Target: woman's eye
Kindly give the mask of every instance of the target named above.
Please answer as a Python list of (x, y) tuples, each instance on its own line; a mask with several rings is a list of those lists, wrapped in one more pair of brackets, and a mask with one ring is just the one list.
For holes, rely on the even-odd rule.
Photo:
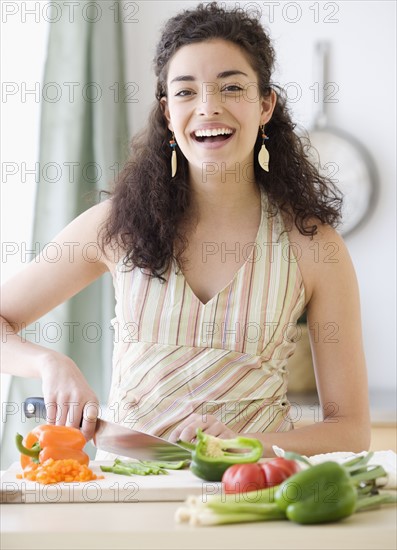
[(174, 95), (177, 97), (185, 97), (190, 95), (194, 93), (190, 90), (181, 90)]
[(223, 90), (221, 91), (238, 92), (239, 92), (243, 90), (243, 88), (239, 85), (235, 85), (229, 84), (231, 85), (228, 85), (221, 89)]

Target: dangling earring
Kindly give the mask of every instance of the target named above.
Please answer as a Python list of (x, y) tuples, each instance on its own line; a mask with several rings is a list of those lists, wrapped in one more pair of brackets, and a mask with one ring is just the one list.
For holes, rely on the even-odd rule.
[(263, 170), (269, 172), (269, 154), (268, 149), (267, 151), (264, 141), (270, 139), (266, 135), (264, 130), (266, 126), (262, 125), (261, 129), (262, 131), (262, 145), (258, 155), (258, 161)]
[(176, 173), (177, 169), (177, 162), (176, 147), (176, 143), (175, 139), (174, 132), (172, 132), (172, 138), (169, 142), (171, 149), (172, 147), (171, 163), (171, 167), (172, 177), (174, 177)]

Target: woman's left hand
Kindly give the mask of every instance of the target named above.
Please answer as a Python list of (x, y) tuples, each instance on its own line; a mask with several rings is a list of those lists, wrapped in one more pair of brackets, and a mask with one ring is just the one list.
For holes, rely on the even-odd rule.
[(179, 440), (190, 442), (195, 440), (197, 428), (201, 428), (204, 433), (225, 439), (231, 439), (237, 437), (237, 434), (230, 429), (218, 420), (215, 416), (206, 414), (205, 416), (195, 413), (194, 413), (179, 424), (179, 426), (172, 431), (168, 439), (172, 442)]

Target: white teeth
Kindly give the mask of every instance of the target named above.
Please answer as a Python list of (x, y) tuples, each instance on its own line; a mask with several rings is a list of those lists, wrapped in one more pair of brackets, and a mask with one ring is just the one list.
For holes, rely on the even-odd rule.
[(228, 128), (219, 128), (217, 129), (210, 129), (196, 130), (194, 133), (196, 137), (208, 137), (227, 134), (232, 134), (233, 132), (234, 131)]

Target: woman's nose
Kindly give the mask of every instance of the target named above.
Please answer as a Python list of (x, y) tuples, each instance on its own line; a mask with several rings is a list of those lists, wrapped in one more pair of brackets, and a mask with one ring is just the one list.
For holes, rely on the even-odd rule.
[(202, 89), (201, 94), (202, 95), (198, 94), (199, 101), (196, 110), (197, 114), (208, 116), (216, 114), (220, 114), (223, 110), (221, 99), (221, 95), (219, 90), (219, 86), (217, 83), (209, 82), (204, 82), (202, 85)]

